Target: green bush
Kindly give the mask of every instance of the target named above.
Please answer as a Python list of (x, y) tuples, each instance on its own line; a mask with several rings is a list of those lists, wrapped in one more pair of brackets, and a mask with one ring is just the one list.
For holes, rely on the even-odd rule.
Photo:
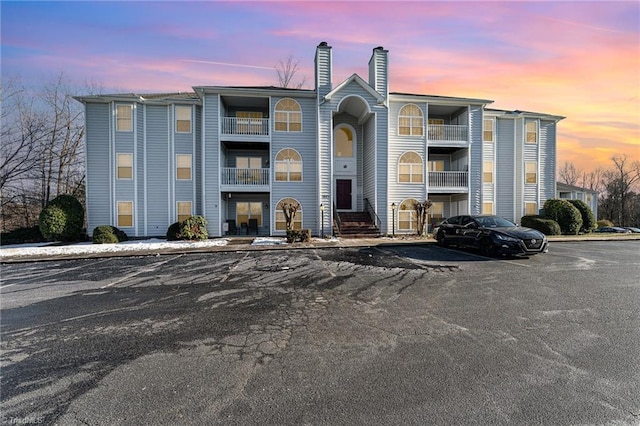
[(521, 219), (521, 225), (527, 227), (538, 230), (539, 231), (546, 235), (560, 235), (561, 231), (560, 227), (558, 223), (551, 219), (545, 218), (538, 216), (523, 216)]
[(168, 229), (166, 235), (167, 240), (169, 241), (173, 241), (180, 240), (180, 232), (181, 224), (180, 222), (176, 222), (172, 224), (171, 224)]
[(181, 239), (188, 240), (204, 240), (208, 238), (208, 232), (206, 228), (207, 221), (204, 217), (200, 216), (192, 216), (180, 223), (180, 233)]
[(129, 240), (125, 232), (113, 226), (107, 225), (102, 225), (95, 228), (93, 232), (92, 240), (94, 244), (103, 244), (116, 243)]
[(176, 222), (169, 226), (166, 236), (168, 241), (185, 240), (204, 240), (208, 238), (208, 232), (206, 228), (207, 220), (201, 216), (192, 216), (181, 222)]
[(74, 197), (70, 195), (60, 195), (49, 202), (42, 211), (39, 218), (39, 227), (42, 234), (47, 240), (76, 241), (80, 240), (83, 232), (84, 216), (84, 210), (80, 202)]
[(18, 244), (31, 243), (41, 242), (45, 241), (40, 230), (39, 226), (34, 226), (32, 227), (22, 228), (18, 228), (9, 232), (3, 233), (0, 236), (0, 245)]
[(596, 222), (597, 228), (607, 227), (611, 227), (614, 226), (613, 222), (605, 219), (604, 220), (600, 220)]
[(584, 202), (580, 200), (568, 200), (573, 206), (577, 208), (581, 215), (582, 219), (582, 225), (580, 231), (584, 233), (589, 233), (597, 227), (595, 218), (592, 211), (588, 205)]
[(561, 199), (548, 199), (544, 205), (544, 217), (555, 220), (559, 224), (562, 234), (571, 235), (577, 235), (582, 226), (582, 217), (579, 210), (570, 203), (569, 201)]
[(299, 242), (307, 243), (311, 241), (311, 229), (305, 229), (301, 230), (286, 230), (286, 239), (288, 243)]

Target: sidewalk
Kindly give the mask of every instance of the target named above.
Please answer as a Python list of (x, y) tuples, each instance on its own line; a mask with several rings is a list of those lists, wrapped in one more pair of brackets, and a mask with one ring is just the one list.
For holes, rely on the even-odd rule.
[[(30, 262), (139, 256), (154, 256), (175, 254), (251, 251), (355, 247), (367, 247), (385, 245), (416, 244), (414, 245), (435, 244), (435, 240), (430, 237), (422, 238), (398, 236), (394, 238), (383, 237), (364, 239), (350, 239), (338, 238), (326, 239), (314, 238), (308, 243), (288, 243), (282, 238), (275, 237), (259, 238), (222, 238), (212, 239), (201, 242), (187, 242), (183, 241), (169, 242), (160, 239), (131, 241), (124, 243), (99, 245), (88, 243), (78, 243), (66, 245), (58, 243), (46, 243), (38, 245), (6, 246), (0, 248), (0, 263), (25, 263)], [(609, 241), (640, 240), (640, 234), (591, 234), (576, 236), (548, 236), (549, 243), (558, 242)]]

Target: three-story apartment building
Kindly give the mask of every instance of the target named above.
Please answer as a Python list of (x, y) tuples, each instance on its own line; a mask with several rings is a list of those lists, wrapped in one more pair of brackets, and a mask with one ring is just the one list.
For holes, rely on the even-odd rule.
[(77, 98), (85, 104), (86, 134), (87, 218), (89, 231), (102, 223), (119, 227), (132, 236), (163, 236), (170, 224), (195, 214), (206, 217), (210, 236), (254, 232), (261, 235), (284, 235), (285, 227), (284, 204), (299, 206), (292, 226), (311, 229), (315, 235), (330, 231), (343, 212), (367, 212), (380, 233), (416, 233), (415, 202), (431, 199), (430, 224), (448, 216), (466, 213), (495, 213), (517, 222), (525, 214), (535, 214), (546, 200), (555, 196), (556, 123), (564, 117), (538, 113), (489, 109), (490, 100), (389, 92), (388, 51), (379, 46), (372, 51), (367, 82), (356, 73), (337, 85), (332, 84), (332, 48), (323, 42), (316, 49), (314, 90), (269, 87), (195, 86), (190, 93), (141, 95), (131, 94), (85, 96)]

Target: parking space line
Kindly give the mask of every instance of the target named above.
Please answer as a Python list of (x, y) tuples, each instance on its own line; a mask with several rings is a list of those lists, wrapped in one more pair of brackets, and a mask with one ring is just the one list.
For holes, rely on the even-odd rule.
[(144, 267), (113, 282), (99, 288), (103, 289), (112, 287), (125, 281), (126, 280), (133, 278), (143, 273), (153, 271), (157, 267), (161, 266), (171, 261), (183, 256), (183, 254), (178, 255), (166, 260), (152, 264), (148, 266)]
[(226, 275), (221, 278), (220, 282), (225, 282), (229, 277), (232, 273), (241, 263), (245, 261), (245, 259), (249, 256), (250, 252), (247, 252), (245, 256), (237, 263), (232, 267)]

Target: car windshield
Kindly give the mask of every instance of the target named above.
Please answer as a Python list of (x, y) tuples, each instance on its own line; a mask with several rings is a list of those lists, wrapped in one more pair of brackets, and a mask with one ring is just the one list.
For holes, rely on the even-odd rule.
[(483, 227), (489, 228), (502, 227), (512, 227), (517, 225), (503, 218), (496, 216), (483, 216), (481, 217), (476, 217), (475, 220)]

